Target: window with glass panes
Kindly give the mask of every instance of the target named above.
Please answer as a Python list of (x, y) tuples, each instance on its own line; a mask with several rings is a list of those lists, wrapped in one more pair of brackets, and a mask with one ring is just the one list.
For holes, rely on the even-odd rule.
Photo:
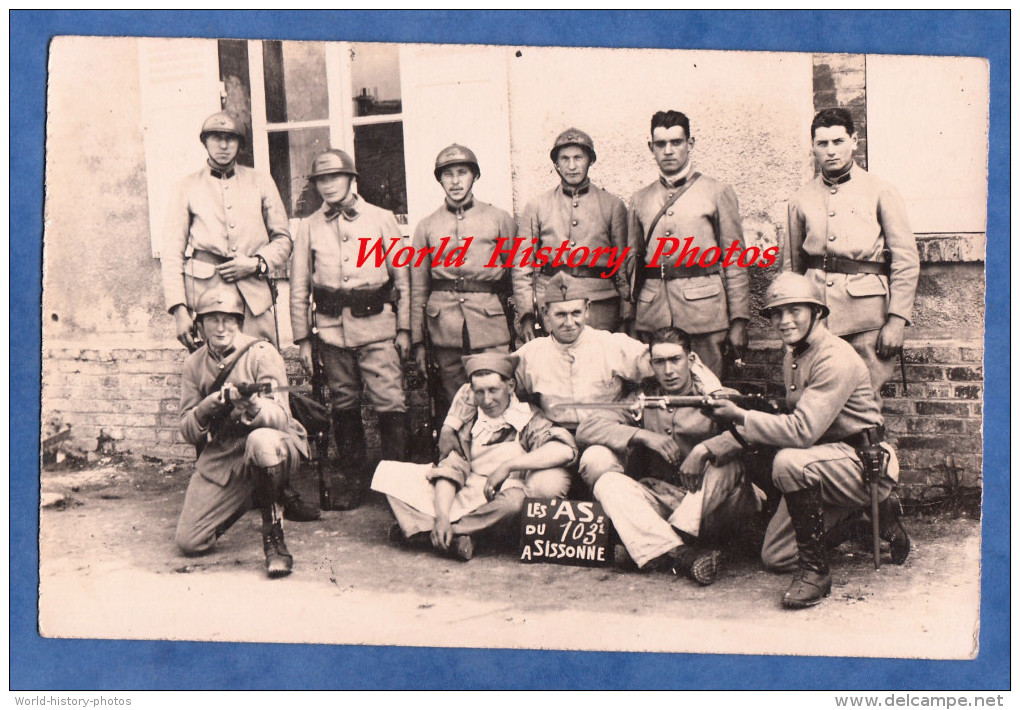
[(353, 153), (359, 172), (358, 193), (371, 203), (394, 212), (403, 224), (407, 219), (407, 193), (404, 154), (399, 54), (398, 46), (367, 43), (236, 40), (221, 40), (218, 45), (223, 98), (228, 111), (248, 119), (249, 145), (240, 162), (270, 171), (291, 217), (305, 217), (320, 206), (321, 201), (307, 177), (314, 156), (332, 147)]

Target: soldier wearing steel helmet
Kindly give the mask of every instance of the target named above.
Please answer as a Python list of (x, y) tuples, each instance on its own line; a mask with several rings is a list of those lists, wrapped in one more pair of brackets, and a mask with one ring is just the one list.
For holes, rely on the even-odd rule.
[[(203, 293), (212, 288), (234, 288), (244, 306), (244, 332), (278, 345), (276, 317), (269, 276), (286, 265), (292, 250), (287, 214), (274, 181), (264, 173), (236, 164), (237, 152), (245, 140), (245, 131), (241, 123), (227, 112), (217, 112), (205, 120), (198, 135), (208, 153), (207, 162), (200, 170), (186, 177), (177, 184), (168, 206), (162, 248), (162, 279), (168, 311), (174, 316), (177, 339), (191, 351), (198, 346), (193, 337), (194, 321), (192, 313)], [(307, 521), (319, 518), (319, 509), (304, 502), (295, 490), (288, 488), (285, 515), (290, 520)]]
[[(183, 553), (191, 555), (209, 551), (220, 536), (254, 504), (261, 512), (266, 574), (272, 578), (290, 574), (293, 562), (285, 542), (278, 509), (283, 503), (288, 480), (295, 471), (300, 457), (308, 453), (305, 429), (291, 416), (287, 396), (271, 388), (287, 384), (287, 371), (281, 354), (269, 343), (241, 332), (247, 307), (237, 289), (224, 284), (204, 291), (196, 302), (198, 326), (206, 343), (187, 358), (183, 369), (180, 408), (180, 430), (186, 440), (200, 450), (177, 525), (174, 540)], [(243, 394), (239, 389), (255, 384), (266, 386), (266, 390)]]
[(161, 253), (163, 286), (168, 310), (175, 318), (177, 339), (189, 349), (196, 348), (191, 332), (193, 324), (192, 313), (199, 297), (209, 288), (229, 284), (238, 290), (245, 305), (245, 332), (276, 342), (276, 325), (268, 276), (287, 264), (292, 247), (287, 214), (275, 184), (268, 175), (236, 163), (239, 148), (245, 141), (245, 130), (238, 120), (226, 112), (218, 112), (207, 118), (198, 134), (209, 156), (204, 166), (178, 183), (168, 205)]
[(910, 540), (899, 519), (900, 505), (892, 491), (898, 478), (898, 464), (894, 450), (884, 440), (884, 421), (872, 388), (868, 367), (851, 345), (827, 330), (825, 319), (829, 311), (812, 281), (800, 274), (784, 272), (769, 286), (761, 314), (768, 319), (785, 345), (783, 376), (790, 414), (775, 414), (745, 410), (723, 399), (712, 403), (712, 417), (736, 426), (736, 436), (731, 431), (706, 442), (706, 462), (723, 460), (746, 445), (764, 445), (779, 448), (773, 464), (773, 479), (784, 498), (768, 527), (762, 551), (763, 563), (774, 572), (796, 570), (794, 580), (781, 601), (787, 608), (802, 608), (819, 603), (831, 591), (831, 577), (826, 554), (825, 532), (870, 502), (870, 492), (863, 479), (866, 459), (877, 453), (888, 462), (878, 483), (881, 536), (889, 543), (893, 563), (902, 564), (910, 552)]
[(427, 261), (411, 267), (412, 297), (411, 324), (416, 362), (423, 373), (427, 368), (425, 340), (428, 336), (447, 401), (440, 406), (440, 418), (459, 388), (468, 381), (461, 359), (463, 355), (484, 352), (509, 352), (513, 337), (502, 300), (509, 291), (506, 272), (510, 270), (515, 301), (525, 285), (521, 269), (486, 267), (500, 238), (511, 240), (517, 237), (517, 226), (510, 213), (473, 197), (473, 186), (482, 174), (473, 150), (454, 143), (440, 151), (435, 161), (434, 176), (445, 192), (444, 202), (437, 210), (419, 222), (414, 232), (413, 245), (417, 252), (429, 247), (440, 247), (444, 238), (448, 238), (447, 251), (471, 242), (461, 266), (432, 265)]
[[(292, 261), (290, 307), (294, 338), (299, 347), (301, 362), (309, 373), (320, 363), (331, 395), (335, 439), (342, 455), (343, 489), (336, 498), (340, 509), (358, 508), (370, 483), (360, 400), (362, 386), (379, 416), (380, 436), (387, 450), (387, 459), (403, 460), (407, 442), (407, 417), (402, 381), (402, 363), (410, 354), (410, 280), (407, 268), (395, 266), (391, 255), (379, 266), (373, 257), (358, 265), (360, 251), (381, 239), (383, 251), (389, 248), (392, 239), (403, 238), (394, 214), (366, 202), (352, 188), (358, 173), (352, 157), (342, 150), (331, 149), (314, 158), (309, 176), (323, 200), (321, 208), (298, 224)], [(312, 362), (315, 351), (320, 362)]]
[[(522, 212), (521, 225), (522, 237), (540, 239), (540, 245), (556, 249), (566, 240), (572, 248), (617, 248), (621, 254), (627, 245), (627, 212), (622, 200), (591, 183), (588, 171), (597, 158), (592, 137), (577, 128), (568, 128), (556, 137), (549, 156), (561, 181), (555, 188), (540, 195), (528, 203)], [(575, 267), (546, 265), (538, 269), (527, 269), (525, 273), (533, 287), (526, 290), (527, 301), (517, 304), (521, 324), (518, 329), (523, 339), (528, 340), (535, 336), (538, 323), (536, 305), (541, 304), (545, 288), (550, 278), (558, 272), (565, 272), (578, 278), (589, 302), (589, 325), (599, 329), (622, 332), (634, 315), (634, 306), (630, 299), (626, 273), (620, 268), (612, 278), (603, 278), (609, 258), (607, 254), (600, 258), (597, 266), (588, 265)]]

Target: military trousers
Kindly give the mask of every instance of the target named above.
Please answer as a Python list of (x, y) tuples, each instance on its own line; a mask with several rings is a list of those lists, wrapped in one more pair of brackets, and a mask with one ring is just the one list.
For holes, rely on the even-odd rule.
[(399, 355), (392, 339), (350, 348), (341, 348), (320, 341), (320, 355), (334, 410), (339, 411), (357, 408), (363, 387), (374, 409), (380, 413), (406, 411), (405, 400), (402, 385), (403, 372)]

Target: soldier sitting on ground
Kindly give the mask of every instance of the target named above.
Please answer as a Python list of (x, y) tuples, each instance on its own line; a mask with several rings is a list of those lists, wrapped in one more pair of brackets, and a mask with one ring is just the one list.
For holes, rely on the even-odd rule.
[(458, 394), (458, 401), (472, 395), (477, 415), (454, 429), (449, 418), (444, 426), (458, 439), (460, 450), (449, 453), (434, 467), (417, 466), (386, 485), (378, 472), (372, 487), (386, 493), (399, 527), (390, 535), (400, 542), (428, 534), (435, 549), (466, 561), (473, 557), (475, 533), (516, 529), (527, 497), (552, 498), (566, 496), (571, 480), (565, 466), (576, 462), (577, 450), (572, 434), (553, 424), (537, 410), (516, 399), (514, 373), (517, 362), (515, 356), (493, 353), (483, 353), (463, 358), (469, 380)]
[[(578, 443), (585, 448), (580, 463), (580, 475), (608, 514), (630, 557), (640, 567), (671, 569), (704, 585), (715, 581), (720, 553), (704, 544), (706, 538), (717, 541), (734, 533), (741, 521), (755, 512), (757, 504), (752, 487), (744, 477), (740, 460), (710, 463), (708, 450), (700, 442), (719, 434), (719, 426), (698, 408), (645, 409), (636, 422), (630, 412), (622, 408), (615, 410), (602, 410), (581, 422), (577, 431)], [(650, 361), (655, 377), (643, 384), (646, 395), (697, 396), (736, 391), (725, 389), (691, 349), (690, 336), (678, 328), (666, 327), (653, 332), (650, 337)]]
[[(174, 538), (184, 554), (199, 554), (211, 549), (219, 537), (253, 505), (261, 511), (266, 573), (273, 578), (291, 573), (293, 559), (285, 544), (278, 508), (283, 502), (283, 492), (301, 457), (308, 454), (305, 430), (291, 415), (286, 395), (270, 388), (288, 383), (284, 358), (271, 344), (242, 333), (245, 306), (236, 288), (224, 287), (207, 291), (200, 296), (195, 310), (205, 344), (187, 358), (183, 369), (180, 428), (185, 440), (200, 449), (195, 471), (190, 480)], [(266, 386), (269, 390), (242, 395), (238, 387), (255, 384)]]

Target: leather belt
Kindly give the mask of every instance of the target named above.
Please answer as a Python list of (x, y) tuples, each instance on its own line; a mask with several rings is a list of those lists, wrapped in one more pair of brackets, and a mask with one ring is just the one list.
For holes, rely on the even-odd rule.
[(313, 300), (316, 311), (332, 317), (340, 317), (344, 308), (348, 307), (352, 309), (352, 315), (359, 317), (365, 317), (381, 312), (384, 305), (388, 303), (395, 303), (397, 299), (391, 284), (388, 283), (380, 287), (372, 289), (331, 289), (324, 287), (313, 287)]
[(884, 425), (877, 425), (870, 428), (844, 438), (840, 443), (846, 443), (855, 449), (861, 449), (881, 443), (885, 440), (885, 429)]
[(456, 279), (449, 279), (433, 278), (431, 282), (431, 291), (448, 291), (470, 293), (488, 293), (499, 294), (504, 291), (503, 281), (487, 281), (467, 279), (462, 278)]
[(578, 266), (579, 267), (560, 266), (556, 267), (546, 264), (541, 267), (540, 273), (545, 276), (553, 276), (558, 273), (563, 273), (578, 278), (602, 278), (601, 273), (609, 267), (600, 267)]
[(230, 260), (231, 257), (226, 257), (204, 250), (196, 250), (192, 253), (191, 258), (197, 261), (214, 265), (218, 265)]
[(867, 260), (860, 260), (843, 257), (828, 252), (822, 255), (805, 254), (805, 264), (807, 269), (819, 269), (828, 273), (857, 274), (873, 274), (889, 276), (890, 272), (889, 262), (883, 262)]
[(674, 267), (665, 267), (658, 269), (646, 268), (646, 273), (645, 278), (650, 280), (655, 279), (667, 280), (686, 279), (712, 275), (721, 271), (721, 267), (717, 264), (706, 267), (695, 266), (691, 267), (682, 266), (678, 268)]

